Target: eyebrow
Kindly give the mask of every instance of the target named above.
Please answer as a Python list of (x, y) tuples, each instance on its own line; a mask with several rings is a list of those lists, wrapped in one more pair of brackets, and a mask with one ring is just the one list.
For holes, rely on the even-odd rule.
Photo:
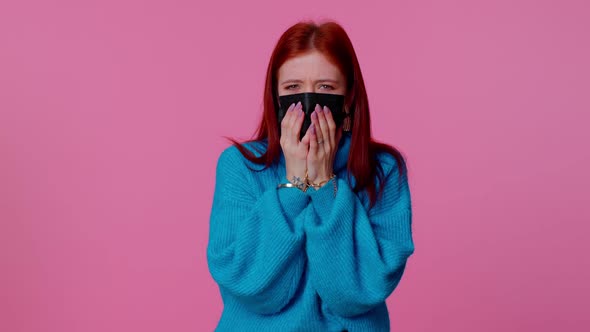
[[(282, 82), (281, 85), (287, 83), (303, 83), (303, 81), (298, 79), (290, 79)], [(331, 79), (320, 79), (318, 80), (317, 80), (313, 83), (324, 82), (329, 82), (337, 84), (339, 81)]]

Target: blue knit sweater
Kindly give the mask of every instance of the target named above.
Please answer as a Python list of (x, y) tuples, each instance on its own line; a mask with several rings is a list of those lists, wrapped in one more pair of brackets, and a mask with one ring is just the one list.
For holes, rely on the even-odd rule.
[[(353, 193), (354, 179), (348, 184), (346, 167), (351, 137), (344, 133), (339, 145), (334, 165), (338, 189), (335, 198), (331, 182), (317, 190), (310, 188), (305, 193), (295, 188), (277, 189), (277, 183), (286, 183), (284, 154), (273, 166), (261, 171), (262, 167), (246, 160), (234, 146), (227, 147), (221, 154), (217, 162), (215, 190), (210, 218), (210, 228), (207, 256), (209, 271), (219, 287), (224, 306), (222, 314), (215, 331), (343, 331), (390, 331), (389, 313), (385, 301), (400, 282), (408, 258), (414, 251), (411, 227), (412, 215), (410, 193), (406, 174), (399, 181), (396, 161), (393, 156), (383, 153), (377, 156), (387, 178), (383, 195), (370, 210), (367, 192)], [(258, 155), (265, 150), (267, 140), (247, 143), (247, 148)]]

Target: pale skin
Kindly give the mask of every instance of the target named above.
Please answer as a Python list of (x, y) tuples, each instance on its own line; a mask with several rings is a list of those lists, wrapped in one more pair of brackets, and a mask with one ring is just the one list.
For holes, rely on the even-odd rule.
[[(299, 141), (299, 134), (304, 118), (301, 103), (291, 104), (281, 123), (281, 135), (280, 142), (285, 158), (287, 180), (292, 181), (294, 177), (305, 178), (306, 171), (309, 180), (316, 184), (328, 180), (333, 172), (333, 165), (342, 131), (341, 127), (337, 129), (330, 110), (326, 107), (321, 108), (317, 103), (311, 117), (312, 123), (303, 138)], [(314, 50), (288, 60), (278, 69), (278, 96), (305, 92), (328, 93), (345, 95), (346, 91), (346, 80), (342, 72), (321, 53)]]

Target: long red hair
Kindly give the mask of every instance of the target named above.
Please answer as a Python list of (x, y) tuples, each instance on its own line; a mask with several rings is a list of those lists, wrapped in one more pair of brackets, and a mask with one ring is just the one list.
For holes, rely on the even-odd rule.
[[(397, 161), (400, 176), (407, 171), (405, 160), (400, 151), (390, 145), (375, 141), (371, 135), (370, 115), (367, 95), (360, 67), (350, 39), (344, 29), (336, 22), (328, 21), (318, 25), (311, 21), (302, 21), (288, 28), (279, 39), (271, 56), (267, 70), (263, 100), (263, 117), (253, 139), (241, 143), (234, 139), (228, 138), (248, 160), (257, 164), (264, 164), (266, 168), (278, 161), (281, 152), (279, 131), (276, 110), (278, 106), (278, 87), (277, 78), (278, 70), (281, 66), (287, 60), (315, 49), (320, 52), (339, 68), (346, 78), (347, 84), (345, 103), (345, 107), (354, 113), (352, 125), (352, 137), (347, 166), (350, 175), (354, 176), (356, 183), (352, 191), (357, 192), (365, 189), (369, 196), (372, 207), (380, 195), (377, 191), (376, 180), (380, 181), (379, 188), (383, 188), (384, 175), (381, 166), (377, 161), (376, 156), (379, 152), (387, 152), (394, 156)], [(269, 142), (266, 151), (258, 157), (241, 144), (265, 139)]]

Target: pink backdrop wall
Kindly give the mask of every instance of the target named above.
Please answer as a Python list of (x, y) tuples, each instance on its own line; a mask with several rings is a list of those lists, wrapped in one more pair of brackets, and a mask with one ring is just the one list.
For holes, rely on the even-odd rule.
[(586, 1), (386, 1), (358, 3), (335, 1), (260, 2), (130, 1), (4, 1), (0, 2), (0, 331), (212, 331), (219, 317), (223, 302), (205, 264), (208, 224), (216, 159), (227, 143), (221, 136), (250, 137), (260, 117), (263, 79), (270, 53), (282, 31), (301, 18), (333, 18), (344, 26), (354, 43), (368, 89), (376, 138), (397, 145), (408, 156), (414, 205), (414, 232), (416, 248), (400, 285), (389, 299), (393, 331), (588, 331), (590, 196), (589, 100), (590, 82), (590, 7)]

